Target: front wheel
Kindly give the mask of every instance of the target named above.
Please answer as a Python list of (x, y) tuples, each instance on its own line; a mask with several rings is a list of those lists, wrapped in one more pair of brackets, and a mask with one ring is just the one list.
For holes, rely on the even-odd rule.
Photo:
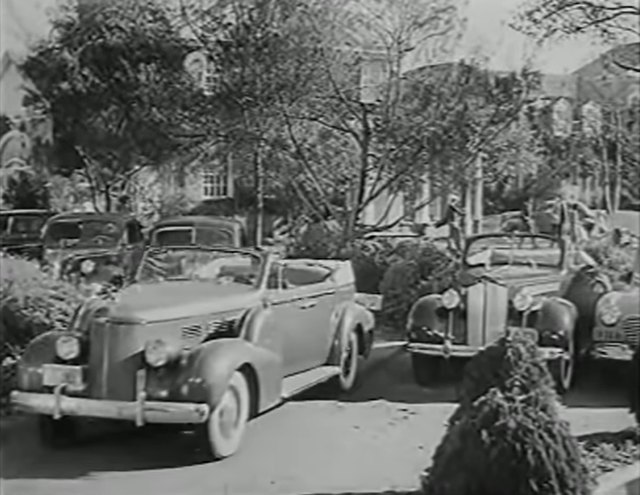
[(216, 460), (228, 457), (236, 453), (240, 446), (250, 414), (250, 396), (249, 387), (244, 374), (237, 370), (232, 376), (226, 389), (220, 401), (211, 413), (208, 420), (205, 424), (205, 433), (208, 441), (206, 445), (208, 457)]
[(343, 344), (340, 361), (340, 373), (338, 377), (338, 381), (339, 387), (342, 392), (348, 392), (352, 390), (356, 382), (358, 373), (359, 353), (358, 337), (355, 331), (351, 331)]
[(575, 360), (574, 356), (570, 353), (562, 357), (549, 361), (548, 366), (550, 373), (554, 381), (557, 392), (562, 395), (569, 391), (573, 383), (574, 376)]

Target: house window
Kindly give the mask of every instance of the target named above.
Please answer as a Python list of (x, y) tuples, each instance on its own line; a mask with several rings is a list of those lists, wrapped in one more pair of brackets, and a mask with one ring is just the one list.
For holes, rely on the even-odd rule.
[(216, 199), (229, 197), (228, 182), (228, 174), (226, 169), (220, 169), (218, 170), (205, 170), (203, 173), (203, 199)]

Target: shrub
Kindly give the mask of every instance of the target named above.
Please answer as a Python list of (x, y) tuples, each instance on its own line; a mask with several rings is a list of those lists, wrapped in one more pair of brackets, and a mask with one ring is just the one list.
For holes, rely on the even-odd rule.
[(555, 410), (541, 407), (548, 399), (536, 391), (523, 395), (493, 388), (473, 404), (461, 420), (450, 427), (435, 454), (433, 465), (423, 487), (425, 495), (552, 495), (585, 495), (590, 493), (588, 473), (582, 461), (578, 444), (571, 435), (567, 423), (559, 419)]
[(616, 246), (612, 244), (608, 238), (589, 242), (584, 248), (585, 252), (597, 263), (599, 271), (604, 274), (615, 284), (629, 275), (633, 268), (634, 258), (634, 252), (633, 248)]
[(511, 338), (505, 337), (476, 354), (470, 362), (466, 365), (460, 389), (460, 407), (456, 414), (458, 416), (462, 415), (466, 409), (470, 408), (475, 401), (493, 388), (497, 388), (502, 391), (516, 387), (524, 393), (529, 393), (536, 390), (548, 395), (549, 403), (553, 404), (555, 398), (554, 385), (545, 362), (539, 355), (536, 344), (516, 335)]
[(553, 384), (544, 362), (540, 357), (534, 344), (519, 337), (506, 338), (478, 353), (466, 367), (461, 388), (460, 404), (449, 422), (448, 430), (433, 458), (433, 464), (423, 486), (425, 495), (531, 494), (580, 495), (589, 493), (588, 471), (582, 461), (578, 443), (570, 434), (568, 424), (560, 419)]
[(2, 365), (2, 379), (0, 385), (1, 397), (3, 401), (13, 385), (14, 366), (23, 349), (33, 337), (49, 330), (60, 330), (66, 328), (75, 310), (84, 298), (72, 285), (52, 278), (40, 270), (37, 264), (23, 259), (3, 256), (0, 260), (0, 361)]
[(382, 318), (387, 324), (403, 327), (412, 304), (420, 297), (427, 294), (439, 292), (455, 284), (459, 270), (459, 264), (446, 253), (432, 244), (428, 243), (408, 243), (398, 246), (392, 253), (389, 260), (389, 265), (380, 283), (380, 292), (383, 296)]

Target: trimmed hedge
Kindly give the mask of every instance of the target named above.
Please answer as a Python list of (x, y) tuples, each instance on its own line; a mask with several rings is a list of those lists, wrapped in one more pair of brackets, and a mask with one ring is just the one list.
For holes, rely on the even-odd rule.
[(40, 270), (37, 264), (21, 258), (2, 256), (0, 260), (0, 362), (2, 366), (2, 374), (0, 382), (0, 399), (3, 403), (13, 386), (15, 363), (25, 347), (33, 337), (50, 330), (61, 330), (66, 328), (76, 308), (83, 302), (84, 298), (75, 287), (65, 282), (55, 279)]
[(450, 419), (448, 429), (433, 458), (433, 463), (423, 484), (424, 495), (513, 495), (585, 495), (590, 493), (590, 482), (587, 467), (583, 461), (578, 443), (571, 435), (568, 424), (560, 418), (552, 380), (534, 345), (521, 338), (505, 338), (477, 354), (466, 367), (462, 384), (460, 405)]

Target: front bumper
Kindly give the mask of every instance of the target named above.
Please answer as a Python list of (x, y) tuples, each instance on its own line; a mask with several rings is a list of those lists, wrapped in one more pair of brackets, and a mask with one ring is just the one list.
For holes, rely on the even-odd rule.
[(633, 351), (630, 346), (624, 343), (594, 343), (590, 350), (590, 357), (597, 360), (608, 360), (630, 362), (633, 357)]
[(63, 416), (76, 416), (133, 421), (139, 426), (149, 423), (196, 424), (205, 422), (209, 415), (209, 408), (208, 404), (175, 402), (147, 401), (142, 396), (134, 402), (101, 400), (66, 396), (57, 389), (55, 393), (37, 393), (13, 391), (10, 397), (11, 403), (19, 410), (30, 413), (50, 415), (57, 419)]
[[(485, 345), (477, 347), (452, 343), (443, 343), (433, 344), (413, 342), (408, 342), (405, 347), (408, 352), (418, 354), (448, 358), (467, 358), (472, 357), (479, 352), (484, 349)], [(555, 360), (565, 357), (567, 351), (560, 347), (538, 347), (541, 357), (545, 360)], [(524, 330), (518, 327), (509, 327), (508, 332), (519, 332)], [(533, 331), (528, 333), (533, 336)]]

